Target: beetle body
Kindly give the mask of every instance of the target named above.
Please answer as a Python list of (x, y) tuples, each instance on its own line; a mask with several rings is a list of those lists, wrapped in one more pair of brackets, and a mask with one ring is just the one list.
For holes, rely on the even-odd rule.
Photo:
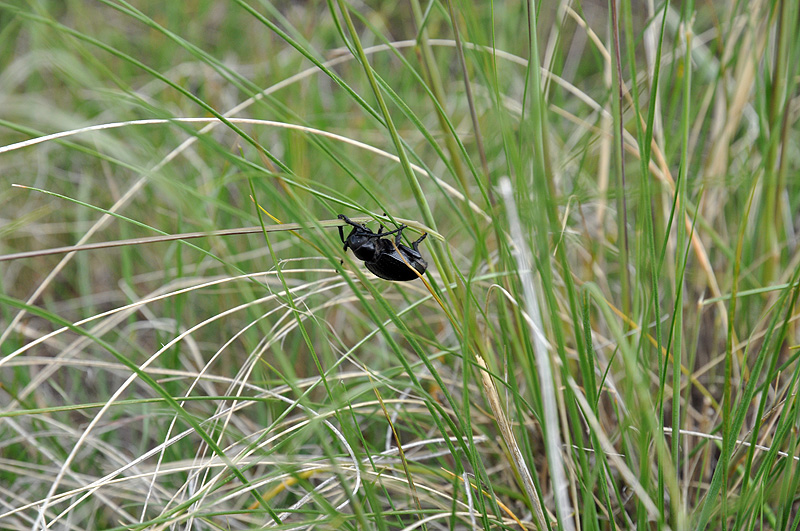
[[(409, 247), (401, 243), (402, 232), (407, 226), (401, 225), (398, 229), (383, 233), (383, 227), (376, 233), (365, 226), (354, 222), (341, 213), (338, 217), (354, 228), (345, 239), (342, 225), (338, 227), (344, 250), (350, 248), (358, 259), (364, 262), (367, 269), (380, 278), (392, 281), (409, 281), (417, 278), (427, 270), (427, 263), (419, 251), (418, 247), (428, 234), (424, 234)], [(384, 237), (396, 234), (394, 244)]]

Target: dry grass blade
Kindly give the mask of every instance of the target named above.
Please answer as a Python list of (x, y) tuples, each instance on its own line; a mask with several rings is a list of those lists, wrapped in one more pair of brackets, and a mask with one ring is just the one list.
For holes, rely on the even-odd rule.
[(548, 520), (545, 516), (531, 473), (506, 415), (503, 405), (484, 359), (479, 353), (475, 357), (480, 369), (482, 384), (502, 437), (511, 455), (515, 467), (520, 477), (538, 526), (542, 530), (549, 529)]

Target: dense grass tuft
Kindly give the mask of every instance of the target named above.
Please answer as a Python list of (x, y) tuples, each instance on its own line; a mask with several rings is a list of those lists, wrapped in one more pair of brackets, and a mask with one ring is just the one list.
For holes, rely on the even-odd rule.
[[(0, 400), (0, 529), (264, 529), (798, 529), (798, 314), (800, 201), (798, 104), (800, 9), (796, 3), (566, 4), (502, 2), (270, 2), (248, 0), (179, 2), (39, 1), (0, 3)], [(339, 241), (340, 212), (375, 229), (406, 224), (406, 244), (428, 232), (421, 249), (430, 267), (422, 279), (394, 284), (374, 277)]]

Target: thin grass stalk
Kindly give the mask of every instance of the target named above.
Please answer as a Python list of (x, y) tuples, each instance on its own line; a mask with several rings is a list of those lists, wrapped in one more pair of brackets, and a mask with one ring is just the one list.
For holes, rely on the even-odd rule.
[(622, 312), (630, 316), (631, 307), (630, 252), (628, 233), (624, 146), (624, 94), (619, 33), (620, 29), (618, 17), (619, 10), (616, 0), (609, 0), (609, 6), (611, 17), (611, 30), (613, 41), (613, 49), (611, 66), (613, 90), (611, 100), (614, 123), (614, 156), (616, 171), (617, 237), (617, 243), (619, 250), (621, 286)]
[(427, 11), (424, 15), (418, 0), (411, 0), (411, 5), (418, 33), (417, 38), (420, 61), (423, 67), (423, 74), (430, 87), (431, 97), (436, 100), (436, 115), (444, 138), (445, 146), (450, 157), (454, 175), (460, 183), (466, 197), (470, 198), (470, 194), (465, 171), (458, 145), (453, 137), (454, 134), (448, 124), (448, 119), (444, 112), (446, 102), (444, 85), (442, 81), (428, 36), (428, 31), (426, 27), (428, 19), (427, 15), (433, 7), (434, 3), (430, 3)]
[(566, 478), (565, 467), (562, 450), (561, 433), (550, 350), (544, 335), (545, 330), (540, 311), (529, 249), (518, 216), (509, 178), (502, 178), (499, 186), (508, 218), (510, 235), (514, 243), (512, 253), (516, 260), (519, 279), (523, 289), (525, 309), (531, 320), (529, 324), (542, 397), (544, 433), (546, 438), (545, 447), (559, 522), (559, 528), (568, 531), (575, 530), (572, 514), (578, 509), (570, 506), (568, 495), (569, 485)]
[[(639, 119), (635, 120), (641, 152), (640, 163), (642, 197), (640, 202), (642, 215), (641, 220), (644, 245), (642, 271), (647, 273), (641, 284), (646, 294), (640, 327), (643, 332), (651, 319), (656, 324), (654, 332), (657, 366), (665, 370), (659, 370), (659, 387), (657, 403), (660, 426), (663, 427), (665, 401), (662, 391), (665, 387), (667, 365), (662, 352), (662, 332), (659, 278), (660, 277), (656, 243), (656, 228), (653, 217), (653, 206), (654, 194), (649, 167), (651, 160), (654, 127), (657, 117), (656, 111), (660, 106), (659, 80), (660, 76), (662, 49), (666, 27), (666, 10), (669, 5), (665, 3), (663, 12), (657, 20), (661, 22), (656, 50), (648, 56), (653, 57), (655, 62), (652, 68), (652, 75), (649, 81), (649, 105), (647, 118), (643, 122)], [(633, 31), (628, 31), (627, 46), (630, 71), (635, 71), (635, 44), (633, 40)], [(673, 523), (679, 528), (683, 527), (677, 522), (685, 517), (685, 507), (676, 508), (673, 503)], [(658, 490), (663, 491), (665, 487), (663, 471), (659, 466), (658, 475)], [(640, 107), (639, 90), (633, 90), (634, 109), (637, 114)], [(626, 12), (629, 23), (632, 18), (631, 6), (628, 1)], [(677, 454), (673, 451), (672, 459), (675, 464), (679, 462)], [(659, 500), (659, 509), (663, 511), (664, 502)], [(641, 341), (645, 342), (646, 334), (642, 334)], [(648, 35), (654, 30), (647, 28)], [(652, 2), (647, 5), (652, 10)], [(650, 52), (650, 47), (645, 51)]]
[(494, 203), (492, 185), (484, 145), (483, 137), (481, 131), (469, 76), (463, 50), (457, 18), (452, 4), (452, 0), (447, 0), (448, 8), (456, 45), (456, 52), (464, 83), (466, 96), (475, 137), (476, 146), (478, 150), (482, 168), (487, 182), (487, 190), (489, 195), (490, 203)]
[(791, 112), (788, 108), (787, 87), (796, 84), (789, 78), (790, 72), (796, 71), (796, 66), (790, 63), (789, 58), (792, 42), (796, 40), (798, 28), (796, 2), (780, 0), (773, 11), (778, 31), (770, 89), (768, 114), (769, 122), (769, 142), (765, 156), (764, 169), (764, 201), (760, 222), (761, 232), (764, 236), (763, 245), (768, 258), (764, 268), (762, 278), (765, 283), (773, 281), (778, 274), (778, 267), (781, 252), (779, 240), (782, 233), (782, 205), (781, 196), (784, 184), (781, 180), (780, 164), (786, 150), (785, 124)]
[[(684, 334), (684, 303), (685, 283), (684, 278), (688, 254), (687, 232), (685, 222), (688, 197), (687, 193), (690, 163), (690, 144), (689, 146), (692, 106), (692, 75), (691, 56), (693, 31), (691, 21), (687, 21), (683, 32), (685, 52), (684, 60), (685, 64), (682, 91), (684, 102), (681, 124), (682, 130), (681, 163), (676, 188), (675, 199), (677, 203), (676, 224), (676, 274), (674, 291), (675, 295), (673, 307), (674, 328), (672, 345), (672, 390), (671, 405), (672, 409), (671, 460), (676, 473), (680, 454), (681, 370), (683, 360)], [(671, 500), (673, 518), (681, 530), (686, 522), (680, 516), (680, 498), (674, 495)], [(677, 476), (668, 480), (677, 482)]]

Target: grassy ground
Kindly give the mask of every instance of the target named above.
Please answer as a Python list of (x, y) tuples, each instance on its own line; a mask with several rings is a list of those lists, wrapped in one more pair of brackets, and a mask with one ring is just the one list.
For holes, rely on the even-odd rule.
[[(798, 529), (798, 274), (800, 16), (796, 2), (712, 2), (648, 7), (644, 2), (527, 5), (522, 2), (326, 2), (36, 0), (0, 4), (0, 441), (0, 528), (5, 529), (586, 529)], [(340, 212), (376, 227), (407, 224), (405, 244), (429, 233), (420, 247), (430, 266), (421, 280), (393, 283), (376, 278), (342, 245), (336, 228)]]

